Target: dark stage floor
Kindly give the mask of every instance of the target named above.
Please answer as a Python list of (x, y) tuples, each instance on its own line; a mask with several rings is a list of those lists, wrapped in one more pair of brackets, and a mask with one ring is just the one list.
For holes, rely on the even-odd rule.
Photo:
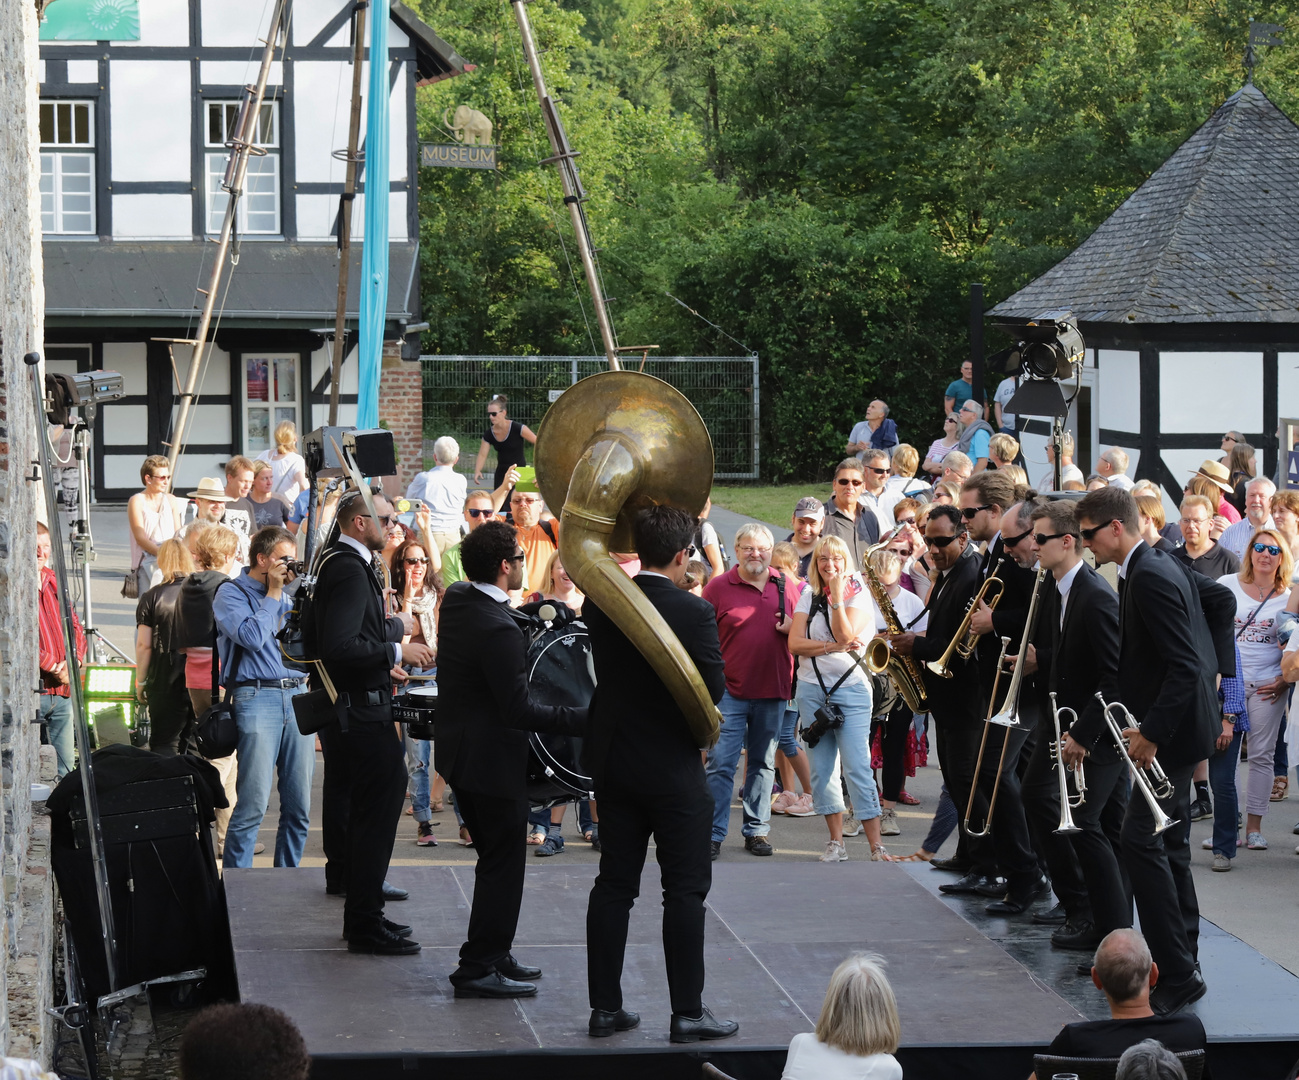
[[(1106, 1015), (1101, 994), (1071, 972), (1078, 955), (1051, 952), (1043, 929), (984, 917), (981, 906), (938, 898), (936, 887), (948, 877), (930, 869), (866, 863), (775, 865), (754, 860), (753, 865), (718, 863), (709, 900), (706, 1001), (717, 1015), (740, 1020), (738, 1037), (705, 1047), (670, 1047), (666, 1035), (669, 1010), (659, 930), (657, 867), (650, 863), (632, 923), (624, 978), (625, 1004), (643, 1015), (640, 1029), (604, 1040), (587, 1037), (584, 916), (594, 865), (530, 867), (515, 954), (546, 969), (537, 997), (516, 1002), (456, 1001), (448, 981), (467, 920), (473, 873), (468, 867), (393, 868), (389, 879), (411, 891), (411, 900), (390, 906), (390, 915), (412, 925), (424, 949), (414, 958), (377, 958), (349, 954), (340, 939), (342, 901), (325, 896), (321, 869), (230, 871), (226, 880), (241, 997), (282, 1007), (299, 1023), (318, 1066), (312, 1076), (362, 1078), (401, 1075), (545, 1078), (551, 1076), (696, 1077), (701, 1057), (742, 1078), (778, 1077), (791, 1035), (813, 1028), (830, 972), (849, 953), (867, 949), (883, 954), (900, 1004), (907, 1080), (928, 1076), (1027, 1076), (1033, 1047), (1043, 1047), (1065, 1022)], [(1196, 1006), (1212, 1039), (1283, 1041), (1299, 1030), (1299, 980), (1207, 922), (1200, 949), (1211, 994)]]

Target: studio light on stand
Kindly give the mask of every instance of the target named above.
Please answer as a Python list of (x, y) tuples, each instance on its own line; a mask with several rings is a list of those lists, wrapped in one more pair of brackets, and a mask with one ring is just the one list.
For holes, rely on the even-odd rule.
[(136, 669), (134, 665), (116, 664), (87, 664), (84, 668), (84, 699), (87, 719), (96, 748), (115, 743), (146, 747), (148, 743), (148, 720), (144, 708), (137, 705), (134, 686)]
[[(1085, 340), (1066, 313), (1047, 315), (1023, 324), (1000, 324), (1000, 328), (1017, 339), (1016, 345), (996, 357), (1004, 360), (1006, 374), (1020, 377), (1019, 387), (1004, 408), (1007, 413), (1052, 418), (1052, 443), (1055, 452), (1054, 486), (1057, 491), (1062, 489), (1064, 419), (1081, 388), (1081, 370), (1085, 356)], [(1075, 383), (1067, 400), (1061, 386), (1062, 382), (1071, 378)]]

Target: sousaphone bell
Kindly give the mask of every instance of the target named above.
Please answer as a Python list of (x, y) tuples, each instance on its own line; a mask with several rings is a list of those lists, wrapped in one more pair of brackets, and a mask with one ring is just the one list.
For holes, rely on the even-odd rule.
[(711, 439), (702, 418), (684, 395), (664, 381), (636, 371), (608, 371), (585, 378), (565, 391), (549, 409), (537, 433), (535, 457), (538, 488), (552, 510), (560, 506), (560, 555), (567, 574), (628, 637), (659, 675), (685, 716), (698, 746), (708, 748), (717, 742), (721, 718), (695, 665), (671, 628), (609, 552), (633, 552), (632, 521), (638, 511), (657, 505), (671, 505), (698, 516), (711, 490), (714, 462)]

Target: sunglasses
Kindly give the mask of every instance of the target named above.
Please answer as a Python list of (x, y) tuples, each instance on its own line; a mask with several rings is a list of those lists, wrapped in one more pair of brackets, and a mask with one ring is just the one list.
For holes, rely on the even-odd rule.
[(972, 520), (976, 517), (978, 513), (991, 509), (991, 505), (980, 505), (980, 506), (969, 508), (963, 508), (961, 511), (962, 516), (968, 521)]
[(487, 509), (467, 508), (467, 513), (472, 517), (476, 519), (480, 517), (487, 518), (493, 517), (496, 512), (491, 509)]
[(926, 537), (925, 542), (927, 547), (944, 549), (965, 534), (957, 534), (957, 535), (946, 537)]
[(847, 486), (854, 486), (859, 487), (864, 485), (864, 481), (861, 479), (843, 478), (836, 478), (836, 484)]
[(402, 560), (407, 565), (421, 565), (426, 564), (430, 561), (426, 558), (411, 558), (407, 557)]
[(1254, 553), (1261, 553), (1266, 552), (1273, 556), (1279, 556), (1282, 549), (1278, 546), (1257, 542), (1252, 545)]
[(878, 475), (885, 475), (888, 473), (889, 469), (867, 466), (867, 470)]
[(958, 422), (957, 417), (949, 417), (944, 420), (944, 424), (949, 423), (954, 424)]
[(915, 516), (899, 518), (894, 523), (898, 525), (914, 525), (916, 521)]
[[(384, 515), (382, 516), (374, 516), (373, 519), (379, 522), (382, 526), (387, 527), (391, 524), (394, 519), (392, 515)], [(369, 518), (373, 515), (367, 514), (359, 514), (355, 517), (365, 517)]]
[(526, 553), (518, 553), (507, 558), (505, 561), (514, 562), (522, 562), (526, 557)]
[(486, 415), (490, 418), (494, 418), (500, 415), (499, 411), (495, 412), (489, 410)]
[(1083, 541), (1090, 542), (1098, 532), (1112, 524), (1117, 519), (1111, 518), (1104, 522), (1091, 528), (1080, 528), (1079, 533)]
[(1077, 535), (1073, 533), (1068, 532), (1056, 534), (1045, 534), (1039, 533), (1035, 534), (1034, 539), (1037, 544), (1041, 546), (1052, 540), (1063, 538), (1063, 537)]
[(1003, 537), (1003, 548), (1011, 548), (1015, 547), (1034, 533), (1031, 529), (1014, 537)]

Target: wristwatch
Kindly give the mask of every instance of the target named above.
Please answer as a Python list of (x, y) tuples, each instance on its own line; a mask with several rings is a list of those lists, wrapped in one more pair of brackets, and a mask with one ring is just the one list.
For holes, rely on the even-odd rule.
[(830, 610), (834, 611), (843, 608), (844, 604), (842, 601), (838, 603), (831, 603), (828, 605)]

